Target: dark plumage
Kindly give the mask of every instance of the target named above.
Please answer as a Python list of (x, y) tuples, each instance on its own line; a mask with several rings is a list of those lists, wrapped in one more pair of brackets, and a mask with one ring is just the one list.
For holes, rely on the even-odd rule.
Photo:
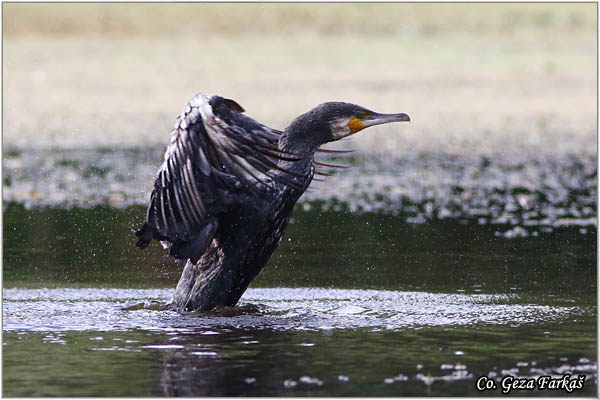
[(314, 155), (322, 144), (342, 138), (369, 126), (384, 123), (410, 120), (406, 114), (379, 114), (353, 104), (336, 102), (325, 103), (298, 117), (283, 132), (269, 128), (243, 115), (243, 108), (234, 101), (217, 96), (197, 94), (188, 104), (177, 120), (151, 195), (146, 220), (138, 232), (137, 247), (144, 248), (155, 238), (170, 248), (171, 256), (187, 261), (172, 301), (172, 306), (179, 310), (208, 310), (219, 304), (234, 306), (250, 283), (262, 269), (281, 240), (295, 202), (309, 186), (315, 171)]

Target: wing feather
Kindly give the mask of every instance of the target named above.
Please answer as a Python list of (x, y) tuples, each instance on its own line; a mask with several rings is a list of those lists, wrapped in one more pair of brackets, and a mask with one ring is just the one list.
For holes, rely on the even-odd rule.
[(299, 159), (292, 154), (280, 151), (277, 146), (282, 132), (269, 128), (242, 114), (243, 108), (232, 100), (198, 94), (187, 105), (177, 119), (161, 166), (158, 171), (144, 224), (137, 234), (139, 238), (137, 245), (143, 248), (153, 239), (164, 240), (171, 243), (171, 254), (178, 258), (198, 259), (206, 249), (217, 229), (219, 214), (235, 205), (236, 194), (258, 196), (260, 187), (273, 188), (278, 184), (295, 185), (294, 174), (278, 166), (279, 160), (294, 161)]

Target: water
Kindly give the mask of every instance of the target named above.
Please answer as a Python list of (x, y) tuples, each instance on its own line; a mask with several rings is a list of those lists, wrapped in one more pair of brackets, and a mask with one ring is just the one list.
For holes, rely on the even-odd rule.
[[(143, 207), (41, 208), (7, 204), (4, 215), (3, 395), (8, 396), (358, 396), (483, 395), (475, 389), (475, 381), (481, 374), (499, 379), (507, 375), (530, 377), (586, 374), (585, 387), (574, 395), (594, 396), (597, 389), (596, 226), (559, 226), (524, 237), (505, 235), (515, 225), (481, 224), (476, 220), (438, 220), (409, 224), (401, 217), (385, 214), (321, 211), (318, 203), (299, 204), (281, 247), (242, 299), (239, 307), (183, 315), (164, 309), (181, 271), (157, 244), (143, 251), (134, 247), (132, 232), (143, 215)], [(566, 396), (567, 392), (516, 391), (512, 395)], [(484, 395), (501, 395), (498, 389)]]
[(4, 394), (10, 396), (145, 396), (168, 395), (203, 396), (376, 395), (380, 396), (474, 394), (473, 378), (483, 374), (502, 374), (503, 369), (518, 376), (536, 376), (569, 372), (589, 375), (585, 394), (592, 395), (597, 376), (595, 352), (593, 308), (520, 304), (514, 295), (478, 295), (305, 288), (249, 289), (240, 308), (182, 315), (169, 311), (144, 308), (128, 310), (134, 304), (168, 301), (171, 289), (7, 289), (4, 294)]
[(239, 310), (227, 308), (210, 313), (191, 313), (182, 318), (179, 313), (162, 311), (159, 303), (167, 304), (171, 290), (95, 289), (5, 289), (5, 330), (45, 331), (104, 331), (138, 329), (168, 331), (174, 326), (178, 328), (216, 327), (225, 326), (250, 329), (305, 330), (355, 329), (364, 328), (395, 330), (445, 326), (473, 326), (485, 324), (502, 325), (515, 325), (545, 321), (552, 321), (585, 315), (586, 308), (519, 304), (511, 304), (520, 298), (515, 295), (495, 295), (437, 294), (421, 292), (404, 292), (310, 288), (267, 288), (249, 290), (244, 297), (244, 303)]

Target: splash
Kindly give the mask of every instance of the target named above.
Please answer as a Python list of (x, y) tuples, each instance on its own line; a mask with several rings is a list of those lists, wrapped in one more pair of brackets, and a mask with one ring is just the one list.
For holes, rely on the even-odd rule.
[(168, 303), (171, 289), (4, 289), (4, 330), (45, 331), (53, 332), (90, 330), (97, 331), (119, 331), (137, 329), (156, 331), (188, 330), (202, 327), (206, 334), (219, 334), (219, 330), (226, 327), (306, 331), (327, 331), (337, 329), (398, 330), (442, 326), (505, 325), (515, 326), (528, 323), (558, 320), (585, 312), (581, 308), (526, 304), (520, 304), (517, 295), (465, 294), (442, 294), (438, 293), (306, 288), (264, 288), (247, 290), (240, 307), (219, 309), (212, 312), (179, 314), (154, 305)]

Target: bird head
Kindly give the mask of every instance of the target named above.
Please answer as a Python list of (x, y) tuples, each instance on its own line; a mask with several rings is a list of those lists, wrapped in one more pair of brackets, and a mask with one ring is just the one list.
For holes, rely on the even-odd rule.
[(381, 124), (410, 121), (409, 115), (403, 113), (391, 114), (381, 114), (351, 103), (337, 102), (328, 102), (320, 105), (295, 119), (286, 130), (286, 134), (279, 140), (284, 148), (296, 153), (307, 154), (315, 151), (320, 145), (341, 139), (354, 134), (368, 127)]
[(383, 114), (375, 112), (354, 104), (335, 102), (321, 104), (318, 108), (322, 108), (328, 121), (331, 135), (331, 141), (338, 140), (356, 133), (370, 126), (395, 122), (406, 122), (410, 121), (410, 117), (406, 113), (387, 114)]

